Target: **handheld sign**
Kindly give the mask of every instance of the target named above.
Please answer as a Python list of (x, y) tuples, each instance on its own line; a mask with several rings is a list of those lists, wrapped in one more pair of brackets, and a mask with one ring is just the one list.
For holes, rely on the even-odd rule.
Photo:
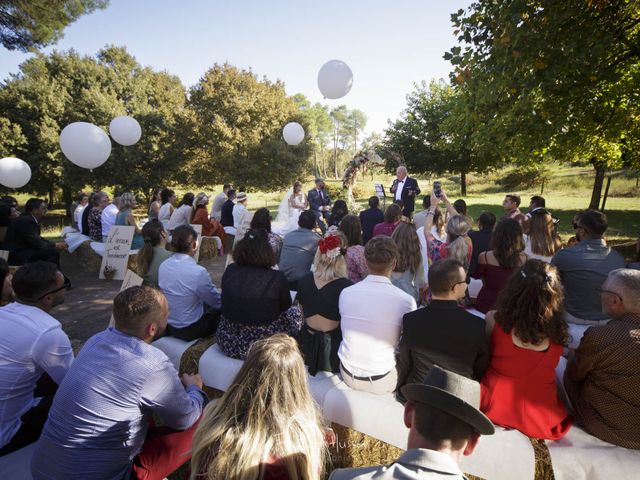
[(196, 264), (199, 260), (200, 248), (201, 244), (202, 232), (202, 225), (198, 224), (192, 224), (190, 225), (197, 233), (197, 248), (195, 252), (193, 257), (196, 262)]
[[(143, 278), (138, 275), (131, 270), (127, 269), (124, 279), (120, 288), (119, 292), (121, 292), (132, 286), (140, 286), (143, 282)], [(108, 326), (110, 327), (114, 326), (114, 318), (112, 313), (110, 321)]]
[(117, 280), (123, 280), (126, 273), (130, 249), (135, 229), (135, 226), (117, 226), (115, 225), (110, 228), (107, 240), (105, 243), (105, 250), (102, 259), (99, 275), (99, 279), (105, 279), (105, 267), (115, 272), (111, 278)]

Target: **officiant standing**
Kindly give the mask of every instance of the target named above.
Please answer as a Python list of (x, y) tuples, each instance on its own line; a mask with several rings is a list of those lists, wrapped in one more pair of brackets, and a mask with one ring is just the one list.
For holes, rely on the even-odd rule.
[(396, 170), (397, 177), (390, 188), (390, 192), (394, 195), (394, 200), (401, 200), (404, 205), (403, 215), (410, 219), (414, 208), (415, 200), (416, 196), (420, 194), (420, 189), (416, 180), (408, 176), (406, 167), (400, 166)]
[(315, 188), (309, 191), (307, 197), (310, 209), (315, 215), (319, 226), (323, 234), (326, 232), (327, 227), (323, 219), (327, 219), (331, 206), (331, 201), (327, 191), (325, 189), (324, 179), (320, 178), (316, 178), (315, 183)]

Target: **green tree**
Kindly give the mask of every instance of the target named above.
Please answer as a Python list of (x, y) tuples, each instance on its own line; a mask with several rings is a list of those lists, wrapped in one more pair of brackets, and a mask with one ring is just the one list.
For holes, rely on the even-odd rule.
[(326, 176), (326, 161), (334, 131), (334, 125), (327, 106), (319, 103), (311, 104), (304, 94), (299, 93), (293, 96), (293, 99), (304, 118), (308, 126), (308, 130), (306, 134), (313, 149), (314, 167), (316, 176)]
[(54, 43), (62, 37), (64, 28), (84, 14), (88, 14), (97, 9), (104, 9), (108, 4), (109, 0), (3, 0), (0, 4), (0, 41), (4, 47), (10, 50), (20, 50), (25, 52)]
[(638, 86), (640, 79), (640, 3), (635, 0), (568, 0), (561, 2), (550, 0), (477, 0), (466, 12), (461, 10), (451, 16), (460, 45), (445, 54), (455, 68), (451, 76), (453, 82), (471, 91), (476, 104), (477, 128), (472, 134), (471, 143), (478, 149), (499, 149), (502, 157), (522, 162), (539, 162), (552, 158), (578, 163), (587, 162), (593, 166), (596, 174), (589, 208), (598, 208), (605, 170), (621, 166), (624, 146), (638, 136)]
[(195, 184), (210, 184), (214, 181), (228, 181), (250, 189), (276, 190), (289, 185), (292, 179), (308, 173), (311, 153), (308, 136), (299, 146), (288, 146), (282, 139), (282, 129), (287, 122), (296, 121), (308, 132), (309, 125), (292, 98), (288, 97), (281, 82), (272, 82), (265, 78), (259, 80), (251, 71), (241, 70), (229, 64), (213, 66), (190, 91), (188, 106), (190, 113), (186, 124), (191, 132), (184, 131), (188, 142), (185, 161), (188, 179)]

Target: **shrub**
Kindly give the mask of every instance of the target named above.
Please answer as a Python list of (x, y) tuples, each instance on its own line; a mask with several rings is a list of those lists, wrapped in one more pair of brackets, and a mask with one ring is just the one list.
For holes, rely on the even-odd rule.
[(517, 167), (513, 170), (507, 173), (497, 180), (497, 182), (504, 190), (509, 191), (528, 189), (540, 184), (543, 180), (548, 180), (550, 177), (550, 172), (544, 165), (528, 165)]

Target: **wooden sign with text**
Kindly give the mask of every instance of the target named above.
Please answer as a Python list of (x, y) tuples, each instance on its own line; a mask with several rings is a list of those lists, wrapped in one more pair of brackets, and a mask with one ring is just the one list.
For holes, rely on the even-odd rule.
[(105, 279), (105, 266), (116, 271), (110, 279), (120, 280), (124, 279), (127, 268), (130, 250), (135, 229), (135, 226), (117, 226), (115, 225), (110, 228), (108, 237), (105, 243), (105, 250), (102, 259), (99, 275), (99, 279)]

